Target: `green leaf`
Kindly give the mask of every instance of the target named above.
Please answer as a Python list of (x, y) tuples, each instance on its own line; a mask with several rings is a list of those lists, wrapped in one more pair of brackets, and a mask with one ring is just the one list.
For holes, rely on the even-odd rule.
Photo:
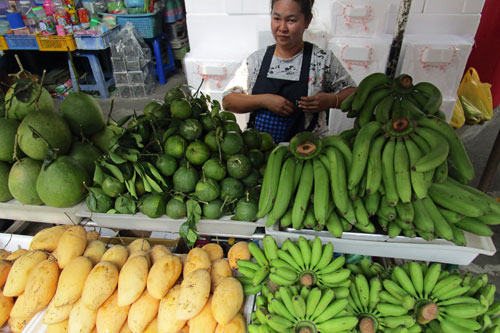
[(94, 175), (93, 180), (94, 184), (102, 185), (102, 183), (104, 180), (104, 173), (100, 165), (96, 164), (95, 167)]
[(140, 153), (138, 150), (134, 149), (125, 149), (121, 154), (122, 157), (127, 160), (131, 162), (136, 162), (138, 161), (140, 157)]
[(167, 187), (167, 185), (163, 177), (157, 169), (153, 164), (149, 162), (145, 162), (146, 165), (151, 173), (155, 179), (159, 181), (160, 183), (166, 187)]
[(127, 162), (128, 161), (121, 156), (116, 153), (112, 152), (109, 152), (109, 155), (112, 161), (117, 164), (122, 164)]
[(199, 236), (196, 232), (191, 229), (189, 229), (188, 232), (186, 239), (187, 239), (188, 243), (191, 246), (193, 246), (198, 238), (199, 238)]
[(109, 170), (113, 175), (116, 178), (121, 182), (123, 183), (125, 179), (124, 178), (122, 171), (115, 165), (102, 161), (101, 164), (103, 166)]
[(145, 178), (153, 190), (160, 193), (163, 193), (163, 189), (146, 173), (144, 173)]
[(212, 103), (211, 113), (212, 117), (215, 117), (219, 112), (221, 108), (219, 101), (215, 100), (213, 100)]
[(142, 143), (142, 136), (136, 133), (131, 133), (131, 136), (135, 139), (136, 143), (139, 148), (143, 148), (145, 146)]
[(129, 115), (125, 116), (118, 120), (117, 125), (118, 126), (120, 127), (124, 125), (133, 115)]
[(86, 202), (88, 208), (91, 212), (95, 212), (97, 209), (97, 201), (93, 194), (91, 194), (87, 197)]
[(137, 174), (135, 170), (134, 171), (133, 176), (128, 180), (124, 182), (129, 193), (136, 199), (138, 199), (138, 198), (135, 187), (136, 175)]
[(117, 210), (113, 208), (109, 210), (105, 213), (110, 214), (116, 214), (117, 212)]

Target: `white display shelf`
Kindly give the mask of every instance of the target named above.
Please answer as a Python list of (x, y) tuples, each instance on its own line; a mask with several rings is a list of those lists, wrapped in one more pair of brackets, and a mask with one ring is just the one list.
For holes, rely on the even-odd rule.
[(297, 230), (289, 227), (281, 232), (276, 224), (270, 228), (266, 228), (266, 234), (273, 236), (280, 247), (284, 239), (297, 240), (301, 235), (308, 239), (312, 239), (316, 236), (320, 237), (323, 243), (333, 243), (335, 252), (349, 254), (355, 254), (403, 259), (428, 261), (462, 265), (468, 265), (480, 254), (491, 256), (495, 255), (496, 249), (491, 238), (479, 236), (465, 232), (467, 242), (467, 246), (459, 246), (449, 241), (442, 239), (427, 241), (420, 237), (410, 238), (401, 236), (391, 239), (388, 235), (348, 232), (344, 232), (342, 238), (335, 238), (327, 231), (317, 232), (313, 230)]
[(4, 219), (37, 222), (60, 224), (73, 225), (77, 224), (81, 221), (81, 217), (77, 216), (76, 213), (83, 204), (84, 206), (84, 201), (83, 201), (72, 207), (64, 208), (57, 208), (44, 205), (25, 205), (15, 200), (11, 200), (11, 201), (0, 203), (0, 218)]
[[(180, 227), (187, 219), (172, 219), (165, 215), (157, 219), (150, 218), (141, 213), (132, 214), (117, 214), (95, 213), (89, 211), (87, 206), (83, 204), (76, 214), (80, 217), (88, 218), (98, 226), (101, 227), (134, 230), (140, 230), (158, 232), (165, 232), (178, 233)], [(231, 220), (231, 216), (225, 216), (220, 219), (202, 219), (197, 224), (198, 233), (201, 235), (207, 235), (225, 237), (233, 237), (246, 236), (245, 239), (254, 234), (257, 228), (265, 226), (265, 220), (261, 219), (254, 222), (250, 222)]]

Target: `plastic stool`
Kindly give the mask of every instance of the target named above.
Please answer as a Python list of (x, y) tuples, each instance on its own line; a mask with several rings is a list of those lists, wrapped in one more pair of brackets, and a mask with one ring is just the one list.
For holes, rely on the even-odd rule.
[[(80, 91), (87, 91), (96, 90), (100, 92), (101, 98), (109, 98), (108, 88), (114, 84), (114, 79), (112, 73), (108, 74), (103, 72), (99, 59), (97, 55), (91, 52), (80, 52), (80, 51), (72, 54), (73, 57), (83, 57), (88, 59), (92, 71), (92, 75), (95, 81), (95, 84), (80, 84)], [(68, 63), (73, 87), (77, 88), (77, 79), (75, 74), (71, 65), (70, 59), (68, 59)]]
[[(160, 84), (165, 84), (166, 82), (165, 75), (170, 72), (176, 72), (175, 61), (173, 55), (172, 49), (170, 43), (166, 34), (162, 34), (148, 41), (152, 43), (154, 54), (156, 61), (156, 69), (155, 73), (157, 76)], [(161, 44), (163, 40), (165, 42), (166, 50), (168, 54), (168, 63), (163, 63), (162, 53), (162, 49)]]

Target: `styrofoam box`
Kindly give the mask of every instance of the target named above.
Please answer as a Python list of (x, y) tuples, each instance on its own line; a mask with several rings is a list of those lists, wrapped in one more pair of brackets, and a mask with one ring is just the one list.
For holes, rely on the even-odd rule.
[(425, 81), (433, 82), (441, 91), (444, 97), (451, 97), (455, 96), (470, 53), (472, 49), (472, 43), (463, 39), (459, 36), (441, 35), (406, 35), (403, 41), (403, 46), (398, 67), (397, 74), (403, 73), (411, 75), (414, 83)]
[(463, 13), (468, 14), (476, 14), (481, 13), (485, 2), (485, 0), (465, 0), (464, 8), (463, 9)]
[(207, 56), (219, 55), (224, 54), (231, 57), (246, 57), (251, 53), (259, 48), (259, 33), (270, 31), (270, 14), (254, 15), (239, 15), (217, 14), (187, 14), (187, 23), (190, 47), (193, 52), (207, 54)]
[(81, 221), (81, 217), (76, 216), (76, 212), (85, 201), (81, 202), (72, 207), (64, 208), (57, 208), (44, 205), (25, 205), (13, 199), (7, 202), (0, 203), (0, 218), (12, 220), (17, 220), (35, 222), (50, 223), (65, 224), (70, 225), (77, 224)]
[(336, 252), (347, 254), (355, 254), (404, 259), (429, 261), (463, 265), (468, 265), (480, 254), (492, 256), (496, 253), (496, 249), (491, 237), (482, 237), (465, 231), (465, 235), (467, 242), (467, 246), (459, 246), (449, 241), (442, 239), (438, 239), (431, 241), (427, 241), (419, 237), (411, 238), (401, 236), (391, 239), (388, 235), (351, 232), (344, 232), (342, 238), (335, 238), (327, 231), (317, 232), (313, 230), (297, 230), (289, 228), (283, 231), (278, 230), (277, 224), (270, 228), (266, 228), (266, 234), (270, 235), (274, 237), (279, 247), (287, 237), (294, 242), (302, 235), (308, 240), (312, 240), (316, 236), (320, 237), (323, 244), (332, 243)]
[(381, 35), (380, 37), (374, 38), (347, 38), (335, 37), (331, 39), (328, 44), (328, 49), (330, 49), (339, 60), (357, 84), (368, 75), (375, 72), (385, 72), (389, 55), (392, 40), (392, 36), (388, 35)]
[(440, 109), (443, 111), (446, 116), (446, 120), (448, 123), (451, 122), (452, 114), (453, 116), (454, 109), (457, 99), (456, 97), (450, 97), (443, 99), (443, 101)]
[(439, 13), (454, 14), (458, 14), (462, 13), (465, 4), (465, 0), (426, 0), (423, 12), (426, 13)]
[(270, 0), (185, 0), (186, 12), (189, 14), (260, 14), (266, 14), (270, 12)]
[[(425, 3), (426, 0), (412, 0), (411, 2), (410, 13), (419, 13), (423, 12), (424, 7)], [(390, 3), (389, 12), (394, 13), (398, 13), (400, 8), (401, 1), (399, 0), (389, 0)]]
[(333, 6), (332, 29), (333, 36), (343, 36), (352, 37), (356, 36), (361, 37), (368, 37), (383, 33), (385, 27), (386, 15), (389, 9), (389, 3), (384, 1), (341, 0), (343, 1), (336, 1)]
[[(459, 35), (472, 40), (477, 32), (481, 16), (480, 14), (426, 14), (410, 14), (405, 30), (405, 34), (440, 34)], [(393, 34), (395, 31), (398, 13), (388, 13), (387, 18), (386, 33)]]

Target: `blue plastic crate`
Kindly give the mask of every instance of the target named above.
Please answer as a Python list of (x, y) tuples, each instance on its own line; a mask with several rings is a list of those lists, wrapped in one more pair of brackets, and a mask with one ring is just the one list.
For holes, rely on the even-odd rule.
[(83, 35), (75, 34), (74, 36), (77, 45), (77, 49), (86, 50), (99, 50), (108, 48), (110, 45), (110, 41), (119, 33), (120, 28), (118, 25), (100, 35)]
[(5, 34), (4, 36), (8, 45), (9, 50), (13, 49), (22, 50), (38, 50), (39, 48), (35, 35), (23, 35)]
[(162, 21), (161, 12), (157, 12), (144, 14), (125, 15), (119, 14), (115, 14), (118, 24), (123, 28), (127, 22), (131, 22), (135, 27), (139, 35), (144, 38), (153, 38), (157, 36), (162, 33)]

